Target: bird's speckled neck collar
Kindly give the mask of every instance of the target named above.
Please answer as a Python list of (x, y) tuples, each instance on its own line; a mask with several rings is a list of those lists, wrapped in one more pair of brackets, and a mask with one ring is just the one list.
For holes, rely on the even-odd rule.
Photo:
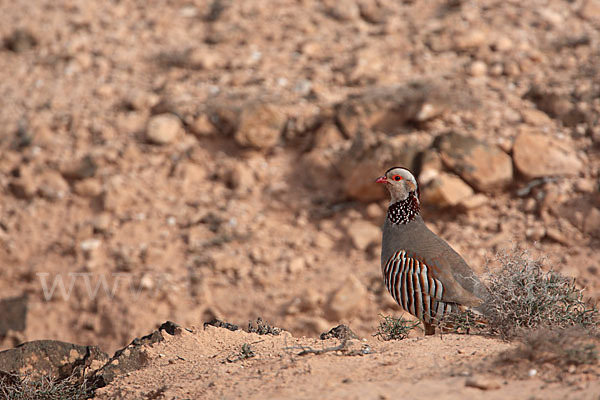
[(410, 222), (414, 220), (420, 213), (420, 203), (418, 198), (415, 192), (411, 192), (407, 198), (403, 200), (394, 203), (389, 206), (387, 216), (393, 224), (405, 224)]

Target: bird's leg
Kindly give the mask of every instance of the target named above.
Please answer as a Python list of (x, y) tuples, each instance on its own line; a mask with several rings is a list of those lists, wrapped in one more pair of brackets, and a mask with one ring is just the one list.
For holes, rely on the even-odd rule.
[(427, 336), (436, 334), (435, 333), (435, 326), (429, 323), (425, 322), (423, 322), (425, 330), (425, 335)]

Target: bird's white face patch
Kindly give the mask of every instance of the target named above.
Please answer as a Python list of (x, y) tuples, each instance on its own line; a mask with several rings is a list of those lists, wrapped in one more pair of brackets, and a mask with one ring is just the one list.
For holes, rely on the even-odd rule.
[(392, 183), (398, 182), (403, 184), (407, 184), (411, 189), (411, 190), (415, 190), (417, 186), (416, 180), (414, 176), (407, 170), (403, 168), (398, 167), (387, 171), (386, 176), (388, 180)]
[(406, 199), (413, 193), (417, 193), (418, 198), (418, 187), (416, 179), (410, 171), (401, 167), (395, 167), (388, 170), (385, 175), (385, 184), (391, 195), (391, 204)]

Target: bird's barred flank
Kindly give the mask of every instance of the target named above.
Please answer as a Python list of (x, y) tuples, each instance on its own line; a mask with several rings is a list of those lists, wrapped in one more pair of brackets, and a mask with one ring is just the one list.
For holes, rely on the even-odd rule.
[(438, 324), (444, 315), (456, 308), (456, 304), (441, 301), (444, 291), (442, 282), (432, 277), (426, 264), (408, 255), (405, 250), (394, 253), (384, 266), (383, 274), (386, 287), (396, 302), (411, 314), (427, 323)]

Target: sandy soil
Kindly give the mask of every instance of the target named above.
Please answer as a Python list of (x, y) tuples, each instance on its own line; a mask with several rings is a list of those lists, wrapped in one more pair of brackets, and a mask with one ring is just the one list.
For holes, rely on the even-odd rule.
[[(338, 346), (340, 342), (334, 338), (325, 341), (309, 338), (295, 338), (286, 332), (279, 336), (260, 336), (256, 334), (209, 327), (205, 330), (185, 332), (147, 350), (148, 367), (117, 379), (111, 386), (98, 391), (96, 399), (152, 398), (153, 393), (159, 398), (276, 398), (310, 399), (315, 398), (348, 399), (379, 399), (432, 397), (447, 399), (474, 399), (478, 398), (505, 399), (547, 398), (552, 399), (596, 399), (600, 389), (597, 374), (570, 374), (561, 382), (549, 382), (538, 377), (503, 378), (493, 363), (499, 353), (510, 349), (512, 345), (493, 339), (474, 336), (449, 335), (407, 339), (403, 341), (382, 342), (374, 339), (352, 340), (345, 351), (320, 354), (297, 355), (307, 348), (318, 350)], [(250, 344), (255, 357), (236, 361), (243, 344)]]
[[(388, 204), (384, 193), (368, 183), (392, 164), (407, 162), (425, 178), (450, 176), (463, 183), (444, 185), (441, 197), (431, 188), (423, 203), (424, 219), (481, 274), (497, 252), (518, 243), (546, 260), (546, 265), (574, 277), (590, 298), (599, 299), (600, 195), (598, 189), (600, 105), (598, 81), (600, 3), (590, 0), (491, 1), (483, 5), (473, 1), (268, 1), (140, 1), (34, 0), (26, 2), (0, 2), (0, 209), (0, 298), (28, 294), (27, 328), (0, 335), (0, 350), (37, 338), (98, 345), (111, 353), (169, 319), (190, 328), (216, 317), (243, 326), (258, 316), (294, 334), (270, 339), (211, 329), (183, 336), (149, 350), (153, 367), (124, 378), (115, 391), (159, 389), (164, 381), (168, 398), (214, 392), (220, 397), (261, 397), (261, 389), (277, 397), (307, 397), (330, 390), (332, 398), (388, 396), (404, 393), (476, 397), (479, 389), (465, 387), (458, 365), (471, 367), (508, 346), (498, 341), (472, 337), (416, 338), (400, 343), (380, 343), (371, 339), (381, 315), (402, 314), (383, 287), (379, 264), (379, 230)], [(475, 179), (440, 152), (436, 141), (451, 130), (480, 140), (508, 160), (508, 180), (495, 181), (494, 172), (474, 163)], [(376, 351), (367, 357), (327, 355), (299, 357), (284, 347), (302, 344), (321, 346), (312, 338), (340, 323), (346, 323)], [(564, 384), (545, 385), (537, 379), (511, 380), (490, 394), (500, 399), (519, 393), (558, 399), (573, 388)], [(397, 107), (384, 116), (370, 89), (408, 87)], [(256, 358), (231, 364), (221, 362), (242, 343), (258, 341)], [(528, 131), (551, 138), (551, 142), (515, 140)], [(352, 109), (353, 95), (365, 100), (364, 109)], [(413, 95), (415, 79), (430, 89)], [(155, 120), (165, 114), (176, 116), (174, 123)], [(573, 392), (573, 398), (587, 398), (586, 390)], [(262, 388), (264, 375), (272, 382)]]

